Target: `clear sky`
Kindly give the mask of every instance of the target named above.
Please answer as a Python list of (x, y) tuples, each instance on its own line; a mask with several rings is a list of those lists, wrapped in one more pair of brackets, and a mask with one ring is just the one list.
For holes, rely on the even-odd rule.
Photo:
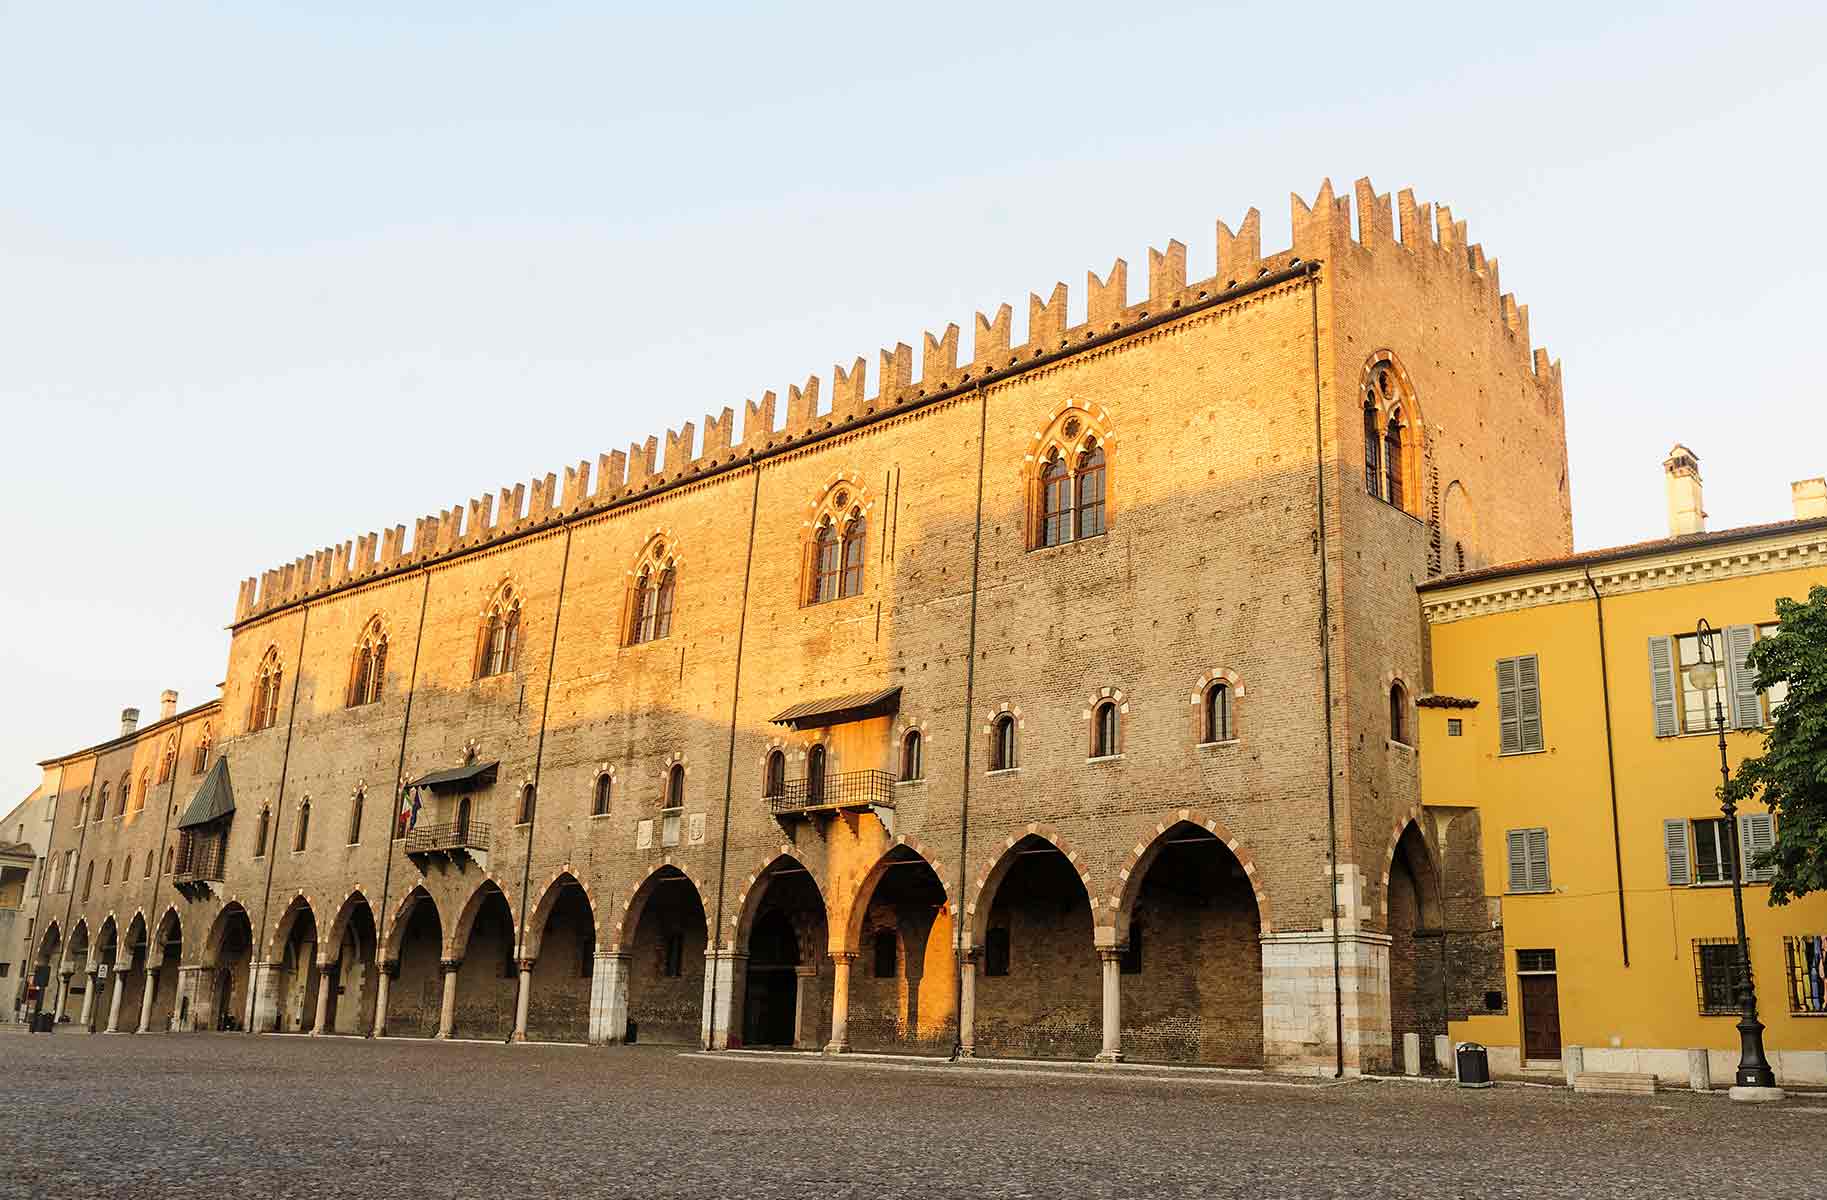
[(159, 689), (177, 687), (185, 707), (216, 695), (237, 580), (301, 554), (587, 458), (820, 372), (881, 348), (957, 321), (1008, 300), (1022, 341), (1027, 293), (1067, 280), (1078, 320), (1085, 270), (1129, 259), (1132, 291), (1146, 287), (1146, 247), (1181, 238), (1195, 279), (1213, 270), (1213, 223), (1261, 207), (1265, 249), (1288, 244), (1288, 193), (1370, 176), (1379, 189), (1452, 205), (1530, 311), (1534, 338), (1565, 364), (1576, 543), (1588, 548), (1662, 534), (1661, 458), (1677, 438), (1700, 453), (1714, 528), (1786, 517), (1789, 480), (1827, 473), (1827, 413), (1820, 373), (1827, 19), (1820, 4), (1249, 5), (1153, 4), (688, 5), (389, 3), (89, 4), (0, 4), (0, 406), (6, 417), (0, 500), (13, 533), (0, 583), (0, 810), (37, 784), (36, 759), (110, 737), (126, 704), (155, 717)]

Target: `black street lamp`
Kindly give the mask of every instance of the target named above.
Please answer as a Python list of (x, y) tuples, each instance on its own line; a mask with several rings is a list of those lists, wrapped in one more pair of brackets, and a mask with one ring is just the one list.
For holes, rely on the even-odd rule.
[(1721, 682), (1721, 664), (1713, 643), (1716, 633), (1704, 617), (1696, 625), (1698, 663), (1688, 669), (1688, 678), (1697, 688), (1712, 691), (1722, 779), (1721, 808), (1727, 822), (1732, 891), (1736, 918), (1738, 957), (1738, 977), (1744, 1013), (1737, 1025), (1741, 1039), (1741, 1059), (1735, 1075), (1735, 1088), (1776, 1089), (1776, 1082), (1763, 1045), (1764, 1026), (1758, 1019), (1745, 922), (1741, 874), (1742, 849), (1735, 803), (1730, 794), (1730, 769), (1727, 757), (1726, 728)]

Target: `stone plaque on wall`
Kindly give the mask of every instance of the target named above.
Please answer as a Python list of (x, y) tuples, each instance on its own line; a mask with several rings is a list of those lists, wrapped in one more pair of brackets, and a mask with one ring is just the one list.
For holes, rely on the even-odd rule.
[(637, 824), (636, 849), (647, 849), (651, 847), (653, 842), (653, 828), (654, 822), (650, 819), (644, 819)]
[(705, 813), (693, 813), (688, 819), (688, 843), (695, 845), (703, 844), (705, 840)]

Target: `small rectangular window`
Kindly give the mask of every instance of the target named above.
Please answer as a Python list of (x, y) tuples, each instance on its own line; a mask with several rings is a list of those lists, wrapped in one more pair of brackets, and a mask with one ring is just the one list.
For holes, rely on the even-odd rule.
[(1517, 954), (1517, 969), (1519, 973), (1552, 973), (1556, 971), (1556, 951), (1552, 949), (1518, 949)]
[(1546, 828), (1507, 830), (1508, 891), (1514, 893), (1546, 892), (1551, 890)]
[(1702, 688), (1690, 677), (1691, 669), (1701, 663), (1702, 648), (1699, 633), (1687, 633), (1676, 636), (1675, 680), (1679, 696), (1678, 712), (1681, 733), (1709, 732), (1718, 729), (1718, 714), (1725, 710), (1729, 723), (1729, 683), (1726, 677), (1726, 650), (1722, 632), (1715, 631), (1708, 635), (1706, 660), (1716, 666), (1715, 686)]
[(1727, 938), (1701, 938), (1693, 941), (1698, 1009), (1701, 1015), (1739, 1015), (1743, 1007), (1740, 995), (1740, 949), (1735, 939)]
[(1724, 818), (1692, 820), (1692, 844), (1693, 882), (1701, 884), (1729, 882), (1731, 875), (1730, 867), (1732, 848), (1730, 842), (1730, 826)]
[(1447, 723), (1447, 734), (1451, 737), (1458, 737), (1463, 735), (1463, 721), (1459, 718), (1448, 718)]

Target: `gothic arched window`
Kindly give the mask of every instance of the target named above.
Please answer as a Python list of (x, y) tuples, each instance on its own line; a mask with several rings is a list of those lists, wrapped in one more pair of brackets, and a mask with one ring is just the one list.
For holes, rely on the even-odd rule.
[(923, 778), (923, 735), (918, 729), (908, 731), (903, 737), (901, 749), (901, 766), (899, 778), (903, 781), (917, 780)]
[(384, 681), (388, 639), (378, 615), (370, 621), (357, 648), (352, 668), (348, 706), (358, 706), (376, 702), (380, 698)]
[(605, 772), (598, 776), (595, 782), (593, 794), (592, 811), (592, 816), (603, 816), (609, 812), (612, 794), (612, 776)]
[(1094, 439), (1088, 439), (1085, 449), (1078, 458), (1076, 474), (1076, 504), (1075, 537), (1081, 539), (1101, 535), (1105, 530), (1105, 453)]
[(276, 723), (283, 672), (276, 646), (269, 647), (263, 656), (257, 669), (249, 726), (250, 732), (255, 732), (269, 728)]
[(520, 599), (511, 586), (504, 584), (485, 614), (481, 628), (477, 672), (479, 678), (511, 673), (516, 670), (521, 610)]
[(839, 595), (845, 597), (859, 595), (862, 591), (867, 534), (866, 519), (859, 513), (854, 513), (845, 526), (842, 540), (843, 566), (842, 576), (839, 582)]
[(1031, 477), (1029, 546), (1036, 550), (1103, 535), (1108, 530), (1107, 436), (1095, 426), (1089, 414), (1080, 409), (1064, 413), (1040, 439), (1036, 451), (1038, 458)]
[(1364, 471), (1365, 488), (1368, 495), (1381, 499), (1383, 494), (1381, 443), (1381, 433), (1375, 396), (1374, 391), (1367, 393), (1363, 409)]
[(630, 596), (626, 643), (633, 645), (666, 638), (670, 634), (675, 598), (677, 571), (677, 559), (663, 540), (659, 540), (643, 552)]
[(1395, 507), (1405, 509), (1403, 449), (1403, 422), (1401, 410), (1397, 408), (1391, 411), (1386, 427), (1384, 438), (1384, 452), (1387, 482), (1387, 501)]
[(212, 742), (212, 726), (206, 722), (201, 738), (193, 753), (192, 774), (200, 774), (207, 769)]

